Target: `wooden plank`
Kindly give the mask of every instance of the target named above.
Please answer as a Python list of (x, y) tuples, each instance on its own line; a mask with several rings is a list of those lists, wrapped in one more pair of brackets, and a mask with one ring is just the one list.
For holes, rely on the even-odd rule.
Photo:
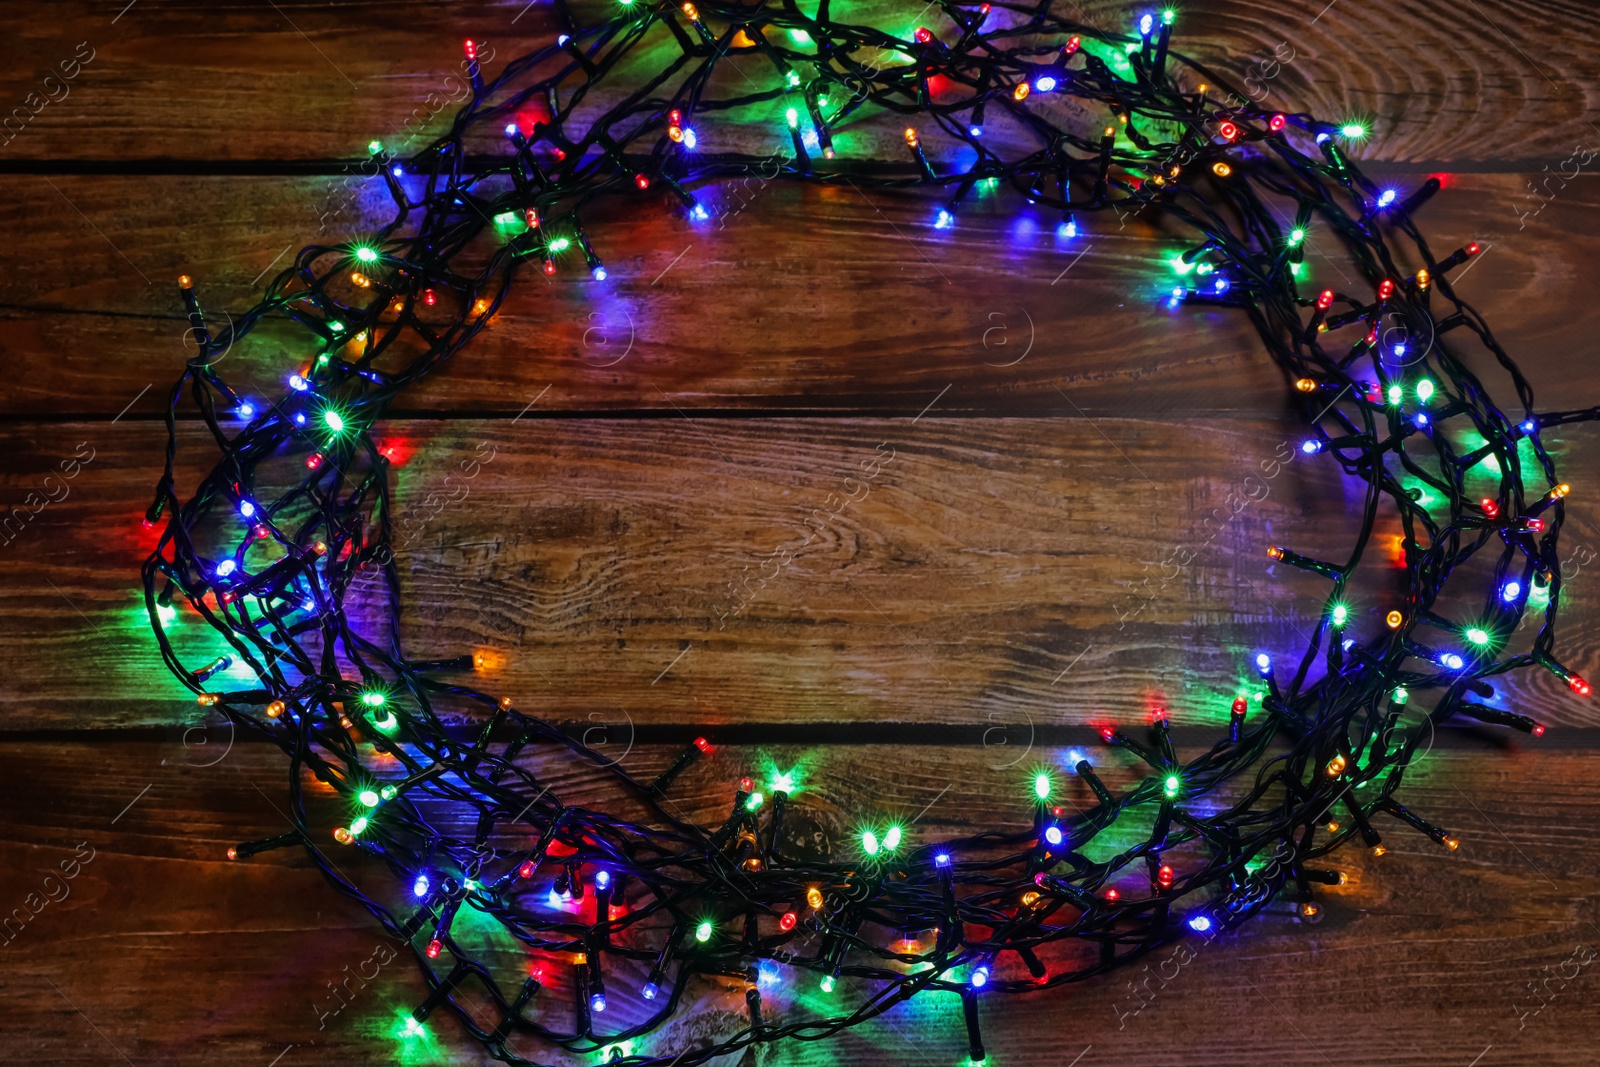
[[(1286, 657), (1304, 647), (1328, 586), (1298, 570), (1272, 574), (1263, 547), (1280, 541), (1317, 558), (1344, 559), (1355, 524), (1331, 464), (1291, 457), (1299, 437), (1283, 425), (1115, 419), (946, 419), (933, 414), (917, 419), (458, 420), (393, 423), (380, 438), (396, 447), (395, 524), (410, 652), (424, 658), (484, 650), (497, 662), (483, 683), (560, 720), (645, 723), (911, 722), (967, 725), (1077, 723), (1143, 715), (1153, 700), (1169, 702), (1178, 721), (1219, 725), (1258, 648)], [(0, 554), (8, 610), (0, 614), (0, 713), (9, 728), (190, 722), (195, 705), (161, 665), (143, 615), (136, 570), (155, 535), (139, 526), (165, 439), (161, 426), (126, 422), (21, 427), (0, 433), (8, 493), (68, 492), (36, 513)], [(1600, 528), (1583, 472), (1595, 470), (1600, 440), (1582, 428), (1544, 438), (1576, 485), (1563, 566), (1571, 576), (1559, 654), (1585, 677), (1600, 675), (1600, 601), (1591, 577)], [(1599, 725), (1594, 708), (1539, 671), (1516, 696), (1553, 724)], [(1380, 524), (1373, 568), (1350, 586), (1362, 633), (1382, 629), (1389, 526)], [(180, 487), (192, 485), (214, 452), (201, 426), (182, 429)], [(190, 615), (176, 624), (182, 656), (197, 666), (223, 651)], [(45, 476), (73, 454), (90, 459), (73, 480), (46, 484)], [(242, 664), (227, 677), (243, 688)]]
[[(1455, 1063), (1583, 1065), (1590, 1062), (1586, 1037), (1600, 1025), (1592, 968), (1548, 986), (1542, 1011), (1526, 986), (1559, 973), (1577, 945), (1598, 943), (1587, 902), (1600, 888), (1591, 830), (1600, 813), (1600, 766), (1594, 753), (1443, 753), (1416, 768), (1402, 795), (1408, 804), (1458, 833), (1464, 846), (1451, 854), (1413, 834), (1385, 833), (1393, 851), (1378, 861), (1355, 849), (1340, 858), (1351, 882), (1322, 894), (1326, 918), (1315, 926), (1274, 913), (1212, 943), (1196, 941), (1191, 963), (1169, 949), (1152, 958), (1146, 1008), (1131, 1014), (1140, 968), (1034, 996), (987, 999), (982, 1012), (990, 1062), (1099, 1065), (1312, 1064), (1335, 1060), (1359, 1032), (1362, 1063), (1390, 1067)], [(42, 906), (5, 947), (12, 965), (0, 970), (0, 1045), (6, 1063), (67, 1064), (120, 1059), (107, 1043), (136, 1063), (271, 1063), (378, 1063), (403, 1055), (392, 1031), (424, 987), (409, 956), (401, 954), (371, 982), (346, 985), (342, 1011), (328, 987), (361, 970), (385, 938), (369, 915), (335, 893), (297, 849), (230, 864), (220, 857), (228, 844), (284, 829), (282, 757), (264, 745), (239, 743), (220, 758), (173, 740), (166, 743), (5, 743), (7, 818), (0, 834), (9, 906), (22, 907), (81, 842), (93, 851), (62, 899)], [(1026, 794), (1014, 768), (994, 768), (980, 751), (867, 748), (722, 749), (681, 779), (674, 796), (686, 817), (709, 824), (721, 818), (735, 776), (799, 760), (809, 771), (792, 808), (827, 834), (844, 836), (860, 817), (926, 809), (912, 827), (912, 840), (933, 840), (1026, 821)], [(757, 1061), (775, 1067), (813, 1067), (842, 1062), (960, 1063), (965, 1047), (957, 1008), (924, 999), (839, 1039), (776, 1048)], [(674, 1027), (642, 1043), (651, 1055), (740, 1027), (740, 993), (707, 988)], [(565, 798), (603, 809), (617, 806), (615, 791), (586, 772), (542, 768), (539, 774)], [(453, 1019), (432, 1020), (428, 1062), (484, 1063)], [(816, 1006), (783, 985), (765, 993), (768, 1018), (804, 1019)], [(388, 875), (346, 849), (329, 856), (353, 877)], [(673, 753), (656, 747), (631, 753), (627, 764), (646, 770), (664, 765)], [(637, 1002), (618, 977), (610, 984), (615, 1016), (627, 1015)]]
[[(369, 141), (416, 120), (420, 147), (461, 99), (459, 41), (469, 36), (483, 43), (491, 79), (513, 55), (547, 45), (559, 29), (550, 6), (511, 2), (488, 6), (401, 0), (322, 6), (143, 0), (129, 12), (76, 0), (53, 6), (51, 19), (20, 19), (0, 81), (0, 100), (15, 108), (4, 153), (13, 160), (217, 159), (350, 159)], [(1262, 105), (1334, 119), (1364, 115), (1375, 131), (1362, 156), (1409, 161), (1529, 160), (1554, 165), (1595, 132), (1584, 117), (1600, 105), (1600, 16), (1582, 7), (1563, 8), (1557, 33), (1546, 11), (1514, 5), (1474, 12), (1470, 28), (1390, 5), (1348, 2), (1293, 13), (1255, 0), (1203, 0), (1182, 10), (1175, 47), (1207, 64)], [(1118, 0), (1089, 0), (1075, 11), (1085, 24), (1116, 34), (1131, 32), (1133, 14)], [(896, 29), (907, 16), (902, 5), (860, 2), (837, 16)], [(745, 131), (720, 122), (715, 141), (721, 147), (774, 146), (769, 122)], [(735, 54), (721, 78), (731, 93), (765, 63)], [(881, 137), (850, 132), (850, 146), (861, 154), (897, 134), (891, 129)], [(949, 22), (933, 17), (929, 25), (942, 32)]]
[[(1167, 311), (1161, 301), (1176, 279), (1166, 262), (1186, 246), (1175, 236), (1109, 218), (1085, 222), (1084, 236), (1061, 242), (1046, 219), (1005, 198), (981, 199), (952, 232), (932, 230), (928, 198), (773, 185), (755, 192), (748, 208), (699, 230), (655, 208), (631, 207), (589, 227), (613, 277), (601, 285), (569, 269), (552, 284), (536, 272), (524, 275), (496, 319), (457, 359), (401, 398), (399, 412), (518, 412), (537, 395), (541, 410), (816, 410), (918, 413), (937, 397), (940, 412), (1162, 417), (1281, 412), (1286, 386), (1241, 313)], [(255, 303), (267, 270), (281, 268), (314, 232), (326, 179), (84, 178), (18, 177), (0, 223), (10, 284), (0, 350), (12, 372), (0, 415), (71, 417), (156, 415), (188, 349), (175, 275), (190, 272), (215, 323)], [(1587, 221), (1600, 206), (1600, 181), (1576, 180), (1518, 230), (1518, 176), (1464, 175), (1420, 215), (1438, 255), (1477, 238), (1486, 252), (1456, 276), (1550, 406), (1600, 403), (1592, 370), (1572, 359), (1600, 329), (1600, 306), (1589, 297), (1589, 265), (1600, 257), (1600, 236)], [(278, 396), (305, 356), (304, 334), (269, 323), (218, 362), (217, 370), (247, 394)], [(1313, 253), (1307, 285), (1359, 290), (1360, 282)], [(1504, 375), (1463, 337), (1450, 338), (1491, 386), (1510, 396)], [(360, 233), (360, 215), (343, 217), (340, 241)]]

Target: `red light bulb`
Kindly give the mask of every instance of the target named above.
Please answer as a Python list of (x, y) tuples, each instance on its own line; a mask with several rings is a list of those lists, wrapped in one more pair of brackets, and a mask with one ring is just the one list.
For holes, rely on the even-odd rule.
[(532, 877), (535, 871), (535, 864), (531, 859), (523, 863), (518, 869), (518, 876), (523, 879), (528, 879)]
[(1322, 291), (1317, 300), (1316, 305), (1319, 310), (1326, 310), (1331, 306), (1335, 295), (1331, 289)]
[(712, 747), (705, 737), (696, 737), (693, 742), (694, 746), (699, 749), (701, 753), (709, 753)]
[(1569, 687), (1577, 694), (1583, 696), (1587, 696), (1591, 695), (1591, 685), (1581, 677), (1573, 674), (1568, 681)]
[(442, 949), (442, 942), (436, 938), (431, 940), (426, 947), (425, 954), (430, 960), (438, 957)]
[(1281, 114), (1275, 114), (1269, 121), (1269, 129), (1274, 132), (1278, 132), (1284, 129), (1287, 121), (1285, 115)]
[(1498, 516), (1500, 508), (1497, 502), (1491, 498), (1485, 497), (1480, 502), (1480, 506), (1486, 516), (1490, 518), (1494, 518)]
[(1465, 250), (1468, 255), (1475, 255), (1479, 253), (1480, 247), (1478, 243), (1474, 241), (1469, 243), (1465, 246)]
[(787, 932), (792, 931), (797, 922), (797, 916), (795, 912), (790, 911), (785, 913), (780, 917), (779, 924), (780, 930)]
[(642, 173), (635, 176), (635, 184), (640, 190), (644, 190), (648, 189), (650, 185), (650, 181), (649, 177)]
[(1378, 294), (1380, 298), (1386, 300), (1392, 296), (1395, 288), (1395, 283), (1390, 279), (1384, 279), (1380, 284), (1378, 288)]
[(933, 39), (933, 35), (931, 31), (924, 27), (918, 27), (915, 31), (915, 40), (921, 44), (929, 44)]

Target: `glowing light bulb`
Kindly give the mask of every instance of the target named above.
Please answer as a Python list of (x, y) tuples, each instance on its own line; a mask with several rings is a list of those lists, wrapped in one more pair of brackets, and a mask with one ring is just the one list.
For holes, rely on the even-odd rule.
[(1058, 83), (1056, 78), (1048, 75), (1037, 77), (1032, 85), (1035, 92), (1047, 93), (1052, 91), (1056, 88)]
[(939, 867), (949, 867), (952, 859), (948, 853), (940, 853), (935, 856), (935, 864)]
[(349, 824), (349, 832), (353, 835), (358, 835), (364, 831), (368, 825), (368, 819), (364, 816), (359, 816)]
[(795, 912), (790, 911), (784, 913), (779, 920), (779, 927), (781, 931), (786, 932), (792, 931), (797, 924), (798, 918)]
[(1348, 139), (1359, 139), (1364, 138), (1367, 134), (1367, 130), (1364, 125), (1357, 123), (1349, 123), (1342, 126), (1340, 130), (1341, 135)]
[(1154, 28), (1154, 16), (1146, 12), (1139, 20), (1138, 26), (1141, 36), (1149, 36), (1152, 32)]
[(371, 263), (376, 262), (379, 258), (379, 253), (373, 248), (364, 246), (356, 247), (355, 255), (358, 260), (365, 263)]
[(1302, 443), (1301, 449), (1303, 453), (1309, 455), (1316, 454), (1322, 451), (1323, 446), (1321, 441), (1316, 439), (1308, 439)]
[(1387, 207), (1393, 203), (1397, 195), (1396, 191), (1392, 189), (1387, 189), (1382, 192), (1377, 201), (1377, 205), (1381, 208)]
[(412, 889), (414, 897), (421, 899), (427, 896), (430, 888), (430, 881), (426, 873), (418, 875), (413, 884)]
[(1463, 657), (1456, 653), (1445, 653), (1440, 658), (1441, 664), (1447, 668), (1453, 670), (1461, 670), (1464, 666), (1464, 661)]
[(1164, 791), (1167, 797), (1176, 797), (1181, 789), (1181, 780), (1179, 776), (1175, 775), (1170, 775), (1165, 779), (1164, 786)]
[(1331, 618), (1334, 626), (1341, 627), (1346, 624), (1348, 617), (1348, 610), (1346, 606), (1342, 604), (1335, 604), (1331, 611)]
[(1403, 623), (1403, 614), (1398, 610), (1391, 610), (1386, 617), (1386, 624), (1392, 629), (1399, 629)]
[(1034, 785), (1034, 791), (1037, 798), (1041, 800), (1047, 799), (1050, 795), (1052, 782), (1048, 774), (1041, 773), (1035, 776)]
[(1473, 644), (1481, 646), (1489, 644), (1489, 634), (1483, 629), (1474, 627), (1466, 630), (1466, 636)]
[(697, 135), (695, 131), (692, 127), (684, 127), (682, 141), (685, 148), (692, 150), (696, 148), (697, 144)]
[(981, 965), (976, 968), (972, 972), (969, 980), (971, 985), (975, 989), (980, 989), (985, 987), (989, 981), (990, 973), (987, 965)]
[(324, 412), (323, 419), (326, 426), (335, 433), (342, 432), (345, 428), (345, 422), (342, 416), (336, 411), (330, 409)]
[(1256, 657), (1256, 663), (1258, 671), (1264, 675), (1271, 671), (1271, 661), (1269, 655), (1262, 653)]
[(604, 993), (596, 993), (591, 996), (590, 1001), (590, 1010), (596, 1013), (604, 1013), (606, 1006), (606, 999)]
[(1387, 396), (1388, 402), (1392, 405), (1396, 405), (1400, 404), (1403, 398), (1403, 389), (1399, 384), (1390, 385), (1387, 391)]
[(1209, 916), (1203, 915), (1194, 915), (1188, 921), (1189, 927), (1197, 932), (1204, 933), (1212, 929), (1213, 923)]
[(235, 561), (231, 559), (225, 559), (218, 563), (214, 571), (218, 577), (226, 577), (233, 574), (237, 568)]
[(897, 825), (892, 825), (887, 831), (883, 840), (883, 847), (888, 850), (892, 850), (898, 847), (902, 838), (902, 829)]
[(379, 794), (371, 789), (361, 791), (358, 795), (358, 799), (360, 803), (369, 808), (375, 807), (379, 804), (380, 800)]
[(1063, 834), (1060, 828), (1054, 825), (1049, 825), (1044, 832), (1044, 840), (1053, 847), (1060, 846), (1063, 840)]
[(382, 692), (371, 691), (362, 694), (361, 699), (364, 705), (375, 708), (384, 706), (386, 699), (385, 695)]
[(827, 993), (832, 993), (835, 988), (835, 979), (830, 975), (824, 975), (820, 981), (819, 985), (822, 992)]
[(592, 271), (593, 278), (597, 281), (604, 281), (607, 277), (607, 272), (604, 266), (597, 264)]
[(1222, 162), (1218, 162), (1213, 165), (1212, 170), (1215, 175), (1219, 177), (1225, 178), (1230, 176), (1232, 172), (1231, 166)]
[(824, 901), (823, 895), (817, 887), (813, 886), (807, 889), (806, 896), (807, 905), (813, 910), (819, 910), (823, 907)]
[(1435, 391), (1435, 387), (1431, 380), (1424, 378), (1418, 381), (1416, 387), (1416, 394), (1419, 401), (1425, 403), (1429, 402)]
[(936, 229), (948, 229), (953, 225), (954, 217), (947, 209), (940, 209), (937, 214), (934, 225)]
[(764, 801), (763, 793), (755, 792), (750, 794), (745, 803), (746, 810), (754, 812), (759, 809)]
[(1506, 602), (1515, 602), (1520, 596), (1522, 589), (1520, 582), (1512, 580), (1506, 583), (1501, 590), (1501, 599)]
[(863, 832), (861, 836), (862, 848), (865, 853), (869, 856), (873, 856), (878, 853), (880, 846), (879, 840), (873, 831), (869, 830)]

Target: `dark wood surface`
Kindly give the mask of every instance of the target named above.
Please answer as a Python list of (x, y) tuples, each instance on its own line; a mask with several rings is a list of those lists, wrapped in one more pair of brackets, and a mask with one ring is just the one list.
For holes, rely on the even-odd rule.
[[(806, 760), (812, 778), (797, 801), (830, 834), (869, 814), (902, 814), (929, 838), (1022, 819), (1020, 769), (1061, 759), (1089, 720), (1167, 703), (1187, 743), (1205, 742), (1257, 646), (1291, 650), (1324, 589), (1266, 567), (1265, 543), (1341, 555), (1352, 521), (1328, 469), (1290, 460), (1225, 523), (1246, 482), (1297, 440), (1301, 413), (1238, 318), (1153, 311), (1176, 240), (1154, 229), (1094, 219), (1067, 245), (1003, 197), (976, 205), (950, 234), (932, 231), (925, 197), (768, 186), (721, 226), (692, 230), (647, 198), (592, 226), (613, 282), (531, 279), (458, 363), (407, 396), (391, 425), (401, 516), (412, 515), (480, 441), (495, 451), (466, 494), (404, 535), (405, 633), (419, 653), (489, 652), (491, 684), (579, 730), (602, 725), (630, 768), (658, 768), (675, 748), (652, 743), (707, 728), (737, 739), (685, 779), (679, 801), (693, 817), (714, 819), (732, 778), (769, 760)], [(173, 276), (193, 273), (209, 308), (247, 307), (273, 264), (304, 243), (359, 234), (364, 218), (333, 177), (286, 173), (346, 157), (403, 121), (454, 70), (465, 35), (509, 56), (549, 38), (549, 9), (521, 4), (0, 3), (0, 103), (21, 101), (84, 40), (96, 50), (71, 87), (1, 147), (0, 502), (9, 512), (66, 456), (92, 454), (67, 494), (0, 546), (1, 909), (40, 905), (45, 876), (85, 841), (95, 858), (0, 949), (0, 1063), (478, 1063), (482, 1058), (448, 1020), (423, 1058), (385, 1036), (421, 985), (400, 959), (319, 1027), (334, 982), (383, 942), (370, 918), (330, 889), (305, 857), (281, 852), (229, 865), (226, 845), (279, 831), (286, 788), (281, 758), (215, 727), (182, 735), (197, 713), (154, 656), (133, 588), (148, 536), (137, 523), (159, 464), (161, 399), (186, 351)], [(1320, 925), (1277, 914), (1205, 949), (1136, 1016), (1127, 974), (985, 1008), (991, 1064), (1593, 1064), (1594, 968), (1561, 983), (1577, 945), (1599, 945), (1600, 717), (1546, 676), (1528, 676), (1513, 698), (1553, 727), (1541, 742), (1447, 731), (1408, 781), (1407, 802), (1464, 838), (1457, 854), (1397, 835), (1383, 860), (1352, 854)], [(1527, 371), (1543, 406), (1598, 404), (1595, 178), (1583, 173), (1530, 218), (1521, 196), (1584, 143), (1594, 146), (1600, 34), (1591, 8), (1501, 3), (1406, 9), (1359, 0), (1289, 12), (1267, 4), (1213, 0), (1183, 8), (1183, 49), (1239, 81), (1283, 43), (1296, 55), (1266, 86), (1283, 108), (1373, 120), (1359, 158), (1400, 183), (1450, 176), (1420, 220), (1438, 249), (1478, 239), (1487, 249), (1460, 283)], [(1600, 440), (1585, 427), (1549, 439), (1573, 486), (1562, 655), (1588, 677), (1600, 676), (1600, 510), (1593, 504)], [(841, 1040), (762, 1052), (762, 1065), (962, 1063), (956, 1012), (908, 1007)], [(294, 369), (290, 335), (263, 329), (218, 369), (265, 394)], [(650, 1049), (735, 1027), (739, 1001), (713, 991)], [(596, 807), (616, 800), (597, 778), (549, 763), (556, 786)], [(1094, 1), (1085, 19), (1118, 26), (1128, 10)], [(722, 130), (729, 144), (758, 145), (770, 130)], [(894, 451), (868, 482), (861, 463)], [(1337, 274), (1313, 254), (1313, 280)]]

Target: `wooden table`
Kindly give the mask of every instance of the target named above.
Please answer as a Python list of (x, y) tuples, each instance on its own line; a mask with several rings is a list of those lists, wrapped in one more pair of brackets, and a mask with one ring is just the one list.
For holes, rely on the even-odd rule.
[[(1153, 298), (1173, 242), (1155, 229), (1094, 218), (1071, 243), (1003, 197), (976, 202), (952, 232), (934, 232), (927, 198), (772, 185), (704, 230), (655, 204), (620, 207), (594, 229), (613, 281), (529, 278), (479, 342), (411, 395), (383, 433), (395, 444), (402, 514), (464, 456), (493, 450), (465, 496), (414, 528), (402, 555), (413, 649), (490, 654), (489, 683), (648, 771), (706, 727), (727, 742), (679, 787), (683, 809), (709, 822), (726, 805), (731, 779), (768, 761), (807, 767), (800, 803), (825, 831), (841, 835), (859, 816), (901, 814), (928, 836), (1025, 821), (1024, 773), (1059, 760), (1088, 720), (1169, 705), (1185, 744), (1210, 738), (1247, 656), (1259, 647), (1297, 648), (1296, 627), (1321, 604), (1315, 579), (1266, 573), (1264, 543), (1336, 554), (1352, 526), (1327, 467), (1290, 461), (1262, 499), (1230, 515), (1229, 495), (1298, 432), (1280, 378), (1239, 316), (1161, 313)], [(208, 308), (241, 310), (301, 243), (360, 235), (366, 191), (345, 192), (338, 166), (448, 90), (463, 36), (491, 43), (501, 61), (549, 38), (548, 10), (523, 4), (6, 3), (0, 104), (33, 107), (48, 69), (77, 58), (69, 93), (7, 129), (0, 451), (8, 512), (68, 456), (89, 457), (65, 493), (0, 543), (0, 676), (3, 909), (14, 909), (0, 979), (0, 1063), (305, 1064), (480, 1061), (456, 1025), (441, 1019), (426, 1050), (401, 1050), (388, 1034), (421, 985), (402, 961), (337, 1003), (330, 992), (386, 939), (290, 851), (229, 864), (225, 847), (284, 829), (281, 758), (201, 720), (154, 652), (135, 595), (136, 566), (151, 543), (138, 521), (158, 470), (165, 394), (187, 352), (175, 275), (194, 274)], [(1552, 727), (1541, 741), (1446, 731), (1407, 782), (1406, 801), (1465, 839), (1457, 854), (1397, 831), (1388, 857), (1346, 856), (1351, 883), (1328, 892), (1320, 925), (1273, 913), (1199, 954), (1164, 985), (1138, 971), (984, 1008), (991, 1064), (1594, 1064), (1600, 973), (1568, 962), (1600, 942), (1593, 896), (1600, 887), (1600, 720), (1551, 677), (1527, 677), (1517, 700)], [(1180, 47), (1242, 80), (1260, 60), (1294, 52), (1266, 86), (1286, 109), (1372, 118), (1363, 165), (1410, 185), (1439, 172), (1448, 186), (1420, 215), (1436, 247), (1484, 243), (1460, 290), (1483, 310), (1550, 408), (1600, 404), (1597, 189), (1592, 173), (1544, 187), (1552, 200), (1532, 215), (1526, 189), (1596, 139), (1600, 15), (1487, 1), (1412, 8), (1353, 0), (1292, 12), (1246, 0), (1202, 0), (1183, 9)], [(1600, 434), (1592, 425), (1548, 438), (1573, 486), (1561, 650), (1580, 673), (1599, 675)], [(760, 1051), (759, 1064), (964, 1063), (953, 1005), (906, 1006), (838, 1041)], [(295, 367), (288, 334), (264, 328), (229, 355), (222, 373), (267, 395)], [(736, 1000), (713, 995), (646, 1048), (681, 1047), (738, 1025)], [(776, 575), (762, 565), (820, 507), (825, 531)], [(833, 504), (872, 456), (892, 456), (848, 507)], [(606, 791), (568, 768), (555, 781), (602, 807)], [(1128, 9), (1093, 0), (1087, 21), (1120, 26)], [(1176, 576), (1159, 564), (1186, 548), (1194, 557)]]

